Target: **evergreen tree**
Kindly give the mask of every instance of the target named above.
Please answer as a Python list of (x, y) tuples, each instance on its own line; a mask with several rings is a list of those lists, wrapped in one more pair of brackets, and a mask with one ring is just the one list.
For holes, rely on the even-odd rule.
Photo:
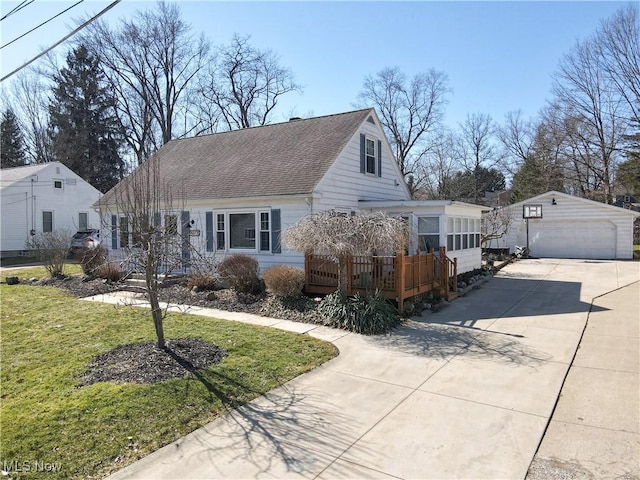
[(100, 69), (98, 58), (90, 54), (83, 45), (67, 54), (67, 67), (61, 69), (54, 79), (56, 83), (53, 92), (53, 98), (49, 108), (51, 120), (51, 133), (54, 157), (102, 192), (106, 192), (122, 178), (124, 173), (124, 163), (119, 151), (123, 143), (123, 133), (114, 113), (115, 99), (107, 87)]
[(7, 168), (21, 166), (25, 165), (25, 155), (23, 138), (21, 130), (19, 126), (17, 118), (12, 109), (9, 108), (3, 112), (0, 124), (0, 168)]
[(541, 159), (530, 156), (525, 161), (520, 168), (514, 175), (512, 183), (512, 201), (519, 202), (542, 193), (552, 190), (560, 191), (564, 191), (564, 178), (560, 169), (552, 164)]

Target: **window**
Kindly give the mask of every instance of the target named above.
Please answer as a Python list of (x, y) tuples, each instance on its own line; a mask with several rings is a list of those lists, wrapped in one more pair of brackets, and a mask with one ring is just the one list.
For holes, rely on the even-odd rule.
[(217, 214), (216, 225), (216, 248), (219, 250), (225, 250), (225, 214)]
[(255, 213), (233, 213), (228, 215), (229, 219), (229, 249), (256, 249), (255, 236)]
[(480, 248), (480, 227), (481, 223), (479, 219), (459, 217), (449, 217), (447, 220), (447, 250), (462, 250), (467, 249)]
[(439, 217), (418, 217), (418, 231), (419, 249), (420, 251), (429, 252), (433, 249), (436, 250), (440, 247), (439, 222)]
[(270, 236), (269, 213), (267, 212), (260, 212), (260, 251), (270, 251)]
[(81, 211), (78, 215), (78, 229), (81, 230), (87, 230), (88, 228), (88, 214)]
[(43, 211), (42, 214), (42, 231), (45, 232), (52, 232), (53, 230), (53, 212), (51, 211)]
[(177, 229), (178, 224), (177, 215), (173, 214), (168, 214), (164, 216), (165, 235), (172, 236), (177, 235), (178, 230)]
[(129, 246), (129, 223), (127, 217), (120, 217), (119, 232), (120, 248), (124, 248)]
[(63, 181), (61, 180), (54, 180), (54, 189), (63, 189)]
[(375, 165), (376, 165), (375, 146), (375, 141), (371, 139), (367, 138), (366, 140), (365, 163), (366, 173), (375, 174), (376, 170)]
[(229, 250), (233, 249), (252, 250), (259, 252), (271, 252), (272, 248), (272, 242), (273, 228), (277, 228), (277, 218), (273, 220), (269, 211), (255, 211), (251, 212), (240, 212), (220, 213), (216, 214), (216, 222), (215, 226), (216, 240), (216, 250)]

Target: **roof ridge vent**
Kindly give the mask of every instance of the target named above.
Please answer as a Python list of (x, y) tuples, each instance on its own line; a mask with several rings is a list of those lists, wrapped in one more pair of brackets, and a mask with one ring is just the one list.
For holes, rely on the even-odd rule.
[(289, 122), (301, 120), (303, 118), (299, 117), (290, 117), (289, 120)]

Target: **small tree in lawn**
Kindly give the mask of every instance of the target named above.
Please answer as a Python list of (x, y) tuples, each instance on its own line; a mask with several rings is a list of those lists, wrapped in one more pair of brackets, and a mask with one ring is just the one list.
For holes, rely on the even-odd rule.
[(496, 208), (482, 215), (481, 226), (481, 244), (485, 249), (488, 242), (502, 238), (507, 232), (513, 221), (513, 218), (508, 209), (500, 208)]
[(407, 224), (402, 219), (391, 217), (381, 212), (346, 215), (331, 211), (326, 211), (305, 217), (301, 221), (285, 230), (283, 237), (284, 244), (295, 250), (306, 253), (312, 253), (328, 255), (332, 256), (338, 267), (338, 289), (342, 294), (346, 294), (346, 265), (349, 257), (355, 255), (372, 255), (378, 252), (395, 252), (404, 250), (408, 234)]
[[(159, 164), (153, 156), (140, 166), (118, 186), (116, 191), (117, 215), (119, 219), (121, 241), (124, 240), (126, 256), (125, 262), (129, 270), (144, 273), (146, 295), (150, 304), (157, 340), (158, 348), (165, 349), (165, 341), (163, 321), (167, 311), (160, 307), (159, 292), (162, 282), (161, 277), (163, 272), (171, 272), (184, 267), (185, 248), (190, 248), (181, 233), (185, 228), (180, 228), (181, 214), (182, 208), (176, 208), (172, 187), (161, 180)], [(132, 237), (129, 242), (129, 231)]]

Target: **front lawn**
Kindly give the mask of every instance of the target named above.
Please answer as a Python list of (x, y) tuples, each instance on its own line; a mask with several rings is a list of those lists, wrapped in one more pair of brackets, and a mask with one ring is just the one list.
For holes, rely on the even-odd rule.
[[(58, 288), (22, 285), (9, 286), (0, 285), (2, 349), (1, 356), (1, 430), (0, 461), (3, 469), (28, 466), (48, 468), (47, 478), (96, 478), (115, 471), (220, 416), (227, 410), (239, 406), (335, 356), (337, 351), (332, 345), (307, 336), (246, 324), (181, 314), (171, 314), (164, 323), (167, 338), (196, 337), (220, 346), (229, 355), (219, 363), (202, 371), (200, 375), (166, 381), (153, 385), (99, 383), (84, 387), (77, 387), (90, 359), (119, 345), (153, 340), (155, 336), (152, 322), (147, 310), (87, 302), (70, 297)], [(18, 275), (23, 279), (35, 273), (20, 271)]]

